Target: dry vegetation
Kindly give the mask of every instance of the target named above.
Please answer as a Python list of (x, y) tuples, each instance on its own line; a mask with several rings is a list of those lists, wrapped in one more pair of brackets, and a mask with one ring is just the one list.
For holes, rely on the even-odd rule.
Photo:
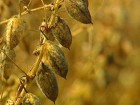
[[(140, 35), (139, 37), (140, 29), (140, 19), (139, 8), (140, 1), (132, 0), (89, 0), (89, 10), (91, 14), (93, 20), (93, 24), (83, 24), (71, 18), (65, 10), (65, 6), (63, 4), (58, 12), (59, 16), (60, 16), (66, 21), (70, 28), (73, 38), (72, 44), (69, 50), (65, 48), (62, 48), (67, 59), (69, 68), (67, 78), (66, 80), (59, 76), (55, 75), (57, 79), (59, 91), (58, 97), (55, 103), (57, 105), (140, 105), (140, 70), (139, 72), (140, 64)], [(40, 10), (34, 11), (22, 16), (23, 19), (26, 20), (27, 24), (24, 37), (20, 42), (14, 49), (16, 54), (11, 53), (14, 55), (9, 57), (14, 58), (14, 62), (27, 73), (33, 66), (36, 59), (36, 55), (33, 55), (33, 51), (39, 46), (40, 34), (39, 27), (43, 20), (44, 16), (49, 17), (51, 13), (48, 9), (44, 14), (44, 9), (42, 8)], [(2, 96), (0, 105), (5, 105), (8, 99), (8, 105), (12, 105), (9, 101), (14, 101), (20, 83), (19, 78), (25, 75), (14, 65), (10, 65), (10, 70), (5, 74), (7, 74), (5, 78), (10, 78), (6, 80), (0, 76), (0, 96)], [(7, 22), (6, 20), (19, 13), (18, 0), (0, 0), (0, 34), (2, 38), (7, 33), (6, 26)], [(35, 100), (41, 99), (41, 105), (53, 105), (53, 103), (44, 96), (40, 91), (34, 79), (28, 88), (24, 89), (34, 94)], [(30, 9), (42, 7), (42, 3), (40, 0), (34, 0), (29, 7)], [(25, 2), (21, 4), (22, 7), (27, 6), (29, 0), (21, 0)], [(51, 2), (56, 0), (44, 0), (45, 5)], [(3, 71), (0, 69), (1, 75)], [(11, 77), (7, 77), (8, 74)]]

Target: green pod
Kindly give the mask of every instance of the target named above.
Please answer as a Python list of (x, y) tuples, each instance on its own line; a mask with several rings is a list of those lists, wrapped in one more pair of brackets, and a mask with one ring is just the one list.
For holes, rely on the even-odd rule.
[(63, 52), (60, 47), (53, 42), (51, 41), (46, 41), (45, 45), (44, 43), (44, 47), (43, 51), (44, 49), (44, 54), (42, 60), (43, 62), (47, 62), (46, 61), (50, 64), (52, 68), (55, 72), (55, 73), (64, 78), (66, 78), (68, 70), (68, 65), (65, 57)]
[(49, 99), (55, 103), (55, 101), (58, 95), (58, 86), (56, 78), (50, 67), (43, 63), (42, 62), (41, 67), (37, 73), (36, 77), (36, 81), (38, 86), (45, 96), (49, 97), (47, 98)]
[(84, 0), (65, 0), (65, 6), (68, 13), (68, 14), (76, 20), (82, 23), (87, 24), (91, 24), (92, 22), (91, 16), (89, 11), (88, 8), (88, 1)]
[(55, 26), (52, 30), (53, 35), (55, 36), (58, 41), (62, 46), (68, 48), (69, 50), (72, 42), (72, 37), (71, 32), (68, 25), (66, 23), (62, 18), (58, 17), (57, 16), (57, 21)]

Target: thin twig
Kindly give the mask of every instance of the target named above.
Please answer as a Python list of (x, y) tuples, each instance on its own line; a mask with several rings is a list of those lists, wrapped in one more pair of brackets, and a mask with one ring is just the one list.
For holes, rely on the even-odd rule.
[(43, 0), (41, 0), (42, 4), (43, 4), (44, 8), (45, 19), (47, 19), (47, 15), (46, 11), (45, 4)]
[(18, 3), (19, 7), (19, 16), (21, 16), (21, 1), (19, 0), (19, 5)]
[(25, 87), (23, 82), (20, 80), (20, 84), (21, 84), (26, 93), (28, 93), (28, 92)]
[(21, 69), (10, 57), (1, 49), (1, 50), (11, 61), (17, 68), (27, 76), (26, 72), (23, 72), (25, 71)]
[(43, 0), (41, 0), (41, 1), (44, 7), (45, 4)]
[[(35, 12), (41, 10), (45, 8), (49, 8), (48, 9), (52, 7), (54, 5), (49, 4), (47, 5), (46, 5), (32, 9), (31, 8), (30, 12), (25, 11), (21, 13), (21, 16), (28, 14), (32, 12)], [(1, 21), (0, 24), (1, 25), (5, 24), (11, 19), (6, 19), (8, 20)]]
[(32, 2), (32, 0), (30, 0), (27, 6), (29, 8)]

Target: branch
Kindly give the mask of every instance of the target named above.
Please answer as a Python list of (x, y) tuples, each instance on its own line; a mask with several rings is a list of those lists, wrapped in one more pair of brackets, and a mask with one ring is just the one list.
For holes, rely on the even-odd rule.
[[(54, 11), (52, 11), (52, 13), (51, 18), (49, 22), (49, 26), (51, 26), (53, 23), (54, 18), (55, 20), (55, 15), (53, 14), (56, 14), (58, 12), (60, 4), (61, 2), (62, 4), (63, 0), (56, 0), (55, 4), (54, 5), (48, 4), (49, 5), (44, 5), (41, 7), (35, 8), (28, 11), (25, 11), (21, 13), (21, 16), (24, 15), (28, 14), (32, 12), (38, 11), (44, 9), (51, 9), (53, 6)], [(35, 63), (32, 69), (28, 71), (27, 78), (26, 76), (27, 84), (26, 82), (24, 87), (26, 88), (29, 87), (29, 86), (35, 77), (36, 73), (38, 69), (43, 55), (44, 47), (42, 46), (40, 51), (41, 51), (35, 62)], [(22, 101), (22, 99), (26, 93), (26, 90), (23, 88), (22, 88), (18, 95), (16, 100), (15, 101), (14, 105), (20, 105)], [(7, 23), (9, 20), (9, 19), (1, 22), (0, 21), (0, 25)]]
[[(47, 5), (43, 5), (45, 6), (35, 8), (30, 10), (31, 11), (25, 11), (21, 13), (21, 16), (28, 14), (32, 13), (30, 12), (35, 12), (41, 10), (45, 8), (48, 9), (49, 9), (54, 5), (49, 4)], [(0, 24), (1, 25), (5, 24), (11, 19), (6, 19), (8, 20), (1, 21)]]

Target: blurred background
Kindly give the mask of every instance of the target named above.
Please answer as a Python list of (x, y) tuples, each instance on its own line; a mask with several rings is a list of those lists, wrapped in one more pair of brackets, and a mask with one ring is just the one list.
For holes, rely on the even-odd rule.
[[(140, 11), (139, 13), (140, 5), (139, 7), (140, 1), (138, 0), (89, 0), (89, 9), (92, 16), (93, 21), (94, 25), (85, 25), (76, 21), (69, 16), (65, 10), (63, 5), (58, 14), (64, 18), (67, 22), (71, 30), (73, 37), (73, 41), (70, 50), (63, 48), (64, 52), (69, 64), (69, 70), (67, 80), (62, 79), (61, 77), (57, 76), (57, 80), (59, 85), (59, 95), (56, 101), (56, 105), (140, 105), (140, 46)], [(35, 48), (39, 45), (39, 34), (40, 34), (38, 29), (44, 17), (44, 12), (45, 11), (41, 10), (36, 12), (28, 14), (23, 16), (28, 23), (28, 27), (27, 34), (17, 47), (15, 48), (16, 54), (16, 63), (27, 72), (32, 67), (36, 57), (32, 53)], [(3, 84), (4, 88), (3, 103), (8, 99), (12, 100), (15, 95), (19, 82), (18, 76), (19, 78), (23, 75), (16, 67), (11, 72), (11, 76), (7, 82)], [(8, 19), (12, 16), (18, 14), (18, 0), (0, 0), (0, 21)], [(39, 97), (42, 101), (43, 105), (53, 105), (53, 103), (44, 96), (40, 91), (34, 81), (28, 91), (33, 93)], [(30, 9), (42, 6), (40, 0), (33, 0)], [(0, 36), (4, 35), (5, 31), (5, 24), (0, 26)], [(52, 0), (44, 0), (45, 3), (50, 3)], [(24, 0), (25, 2), (23, 6), (30, 1), (28, 0)], [(48, 16), (51, 14), (47, 11)], [(0, 85), (2, 87), (2, 81)], [(1, 87), (0, 91), (2, 91)]]

